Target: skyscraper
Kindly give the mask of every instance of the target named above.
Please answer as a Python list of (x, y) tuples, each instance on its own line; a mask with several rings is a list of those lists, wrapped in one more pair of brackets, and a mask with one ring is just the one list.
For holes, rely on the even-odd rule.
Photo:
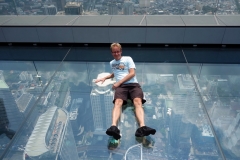
[(206, 95), (208, 99), (212, 99), (212, 98), (217, 96), (217, 82), (211, 81), (209, 81), (207, 85), (206, 91)]
[[(184, 114), (185, 118), (187, 118), (187, 120), (191, 122), (194, 121), (197, 116), (197, 115), (199, 112), (199, 101), (200, 103), (199, 96), (196, 90), (192, 79), (190, 75), (185, 75), (179, 74), (178, 76), (177, 74), (178, 84), (177, 95), (174, 96), (174, 100), (175, 112), (177, 114)], [(198, 88), (198, 82), (196, 76), (194, 76), (194, 80), (196, 81)]]
[(183, 151), (185, 151), (180, 155), (186, 158), (187, 157), (189, 152), (190, 152), (190, 139), (193, 127), (193, 124), (190, 123), (185, 121), (183, 115), (179, 114), (175, 114), (174, 111), (172, 111), (170, 116), (169, 129), (169, 135), (171, 146), (175, 148), (176, 149), (180, 149)]
[(82, 104), (83, 100), (83, 98), (76, 98), (78, 99), (73, 99), (73, 102), (72, 100), (71, 105), (69, 113), (69, 117), (71, 124), (73, 132), (74, 133), (76, 134), (80, 132), (79, 131), (80, 124), (78, 120), (79, 116), (79, 109)]
[(63, 160), (68, 160), (72, 159), (73, 160), (77, 160), (79, 159), (76, 144), (73, 133), (71, 123), (68, 121), (67, 125), (66, 123), (65, 134), (62, 140), (62, 143), (60, 151), (60, 159)]
[[(197, 123), (196, 122), (196, 118), (198, 118), (199, 108), (199, 97), (196, 92), (195, 87), (190, 75), (186, 75), (179, 74), (177, 77), (178, 83), (178, 87), (174, 96), (173, 101), (173, 106), (170, 118), (169, 126), (170, 132), (170, 136), (171, 142), (174, 147), (181, 148), (188, 152), (190, 149), (190, 139), (193, 127), (193, 124)], [(196, 79), (195, 75), (194, 78)]]
[(108, 15), (118, 15), (118, 9), (116, 1), (110, 1), (108, 4)]
[(76, 2), (69, 2), (65, 5), (64, 9), (65, 7), (65, 14), (68, 15), (82, 15), (83, 10), (82, 3)]
[(57, 10), (59, 11), (63, 11), (64, 9), (65, 4), (66, 6), (66, 0), (53, 0), (56, 2), (57, 6)]
[(12, 130), (17, 130), (21, 123), (23, 119), (23, 114), (21, 113), (20, 112), (14, 99), (8, 86), (4, 80), (0, 80), (0, 99), (1, 97), (3, 101), (3, 105), (5, 106), (8, 119), (9, 119), (9, 128), (14, 129)]
[(3, 80), (4, 80), (3, 72), (4, 71), (0, 70), (0, 79)]
[(216, 143), (214, 137), (214, 136), (210, 127), (208, 124), (206, 124), (198, 128), (195, 126), (192, 133), (191, 140), (192, 144), (193, 152), (190, 152), (190, 156), (199, 159), (203, 159), (207, 157), (209, 158), (207, 159), (218, 159), (217, 157), (219, 156), (217, 150)]
[(56, 7), (53, 5), (48, 5), (50, 6), (44, 5), (43, 8), (44, 14), (47, 15), (56, 15), (57, 13), (57, 7)]
[(229, 149), (231, 150), (229, 151), (239, 157), (240, 155), (239, 151), (238, 149), (240, 145), (239, 146), (240, 138), (239, 136), (240, 132), (240, 113), (237, 113), (236, 117), (234, 117), (234, 118), (231, 122), (228, 128), (228, 129), (223, 131), (224, 135), (223, 142), (224, 142), (224, 146)]
[(34, 98), (32, 94), (26, 93), (24, 94), (22, 94), (16, 101), (18, 108), (21, 113), (23, 113), (24, 116), (26, 116), (33, 105), (34, 103)]
[(126, 15), (133, 15), (133, 8), (134, 10), (133, 2), (129, 1), (124, 1), (123, 8), (123, 14)]
[(139, 0), (139, 7), (143, 8), (150, 7), (150, 0)]
[[(95, 79), (93, 79), (92, 84), (92, 90), (90, 96), (92, 108), (93, 117), (94, 125), (94, 129), (97, 130), (106, 130), (110, 125), (111, 127), (111, 116), (113, 104), (112, 102), (113, 100), (114, 93), (111, 89), (112, 85), (115, 81), (108, 79), (103, 83), (101, 82), (95, 83)], [(98, 78), (103, 77), (109, 74), (110, 73), (102, 73), (98, 75)]]

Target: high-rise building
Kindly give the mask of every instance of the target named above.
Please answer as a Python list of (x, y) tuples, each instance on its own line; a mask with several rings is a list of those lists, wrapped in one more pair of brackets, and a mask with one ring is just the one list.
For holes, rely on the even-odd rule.
[(207, 85), (206, 91), (206, 95), (208, 99), (212, 99), (210, 98), (215, 97), (217, 96), (217, 82), (211, 81), (209, 81)]
[(45, 15), (56, 15), (57, 13), (57, 7), (53, 5), (48, 5), (50, 6), (46, 5), (45, 5), (41, 8), (43, 8), (43, 11)]
[(191, 75), (187, 74), (179, 74), (177, 75), (178, 85), (179, 89), (183, 92), (187, 93), (190, 89), (194, 89), (195, 87), (194, 88), (193, 78), (192, 80)]
[(79, 133), (80, 123), (78, 122), (79, 112), (78, 114), (79, 109), (82, 104), (83, 100), (83, 98), (76, 98), (78, 99), (73, 99), (73, 102), (72, 100), (71, 105), (69, 113), (69, 117), (72, 127), (74, 135), (75, 134)]
[(23, 72), (25, 71), (21, 72), (19, 76), (20, 80), (24, 81), (27, 80), (27, 72)]
[(17, 130), (21, 123), (23, 119), (23, 114), (21, 113), (20, 112), (15, 101), (14, 97), (13, 97), (11, 92), (8, 86), (4, 80), (0, 80), (0, 98), (2, 98), (3, 104), (5, 106), (8, 119), (9, 119), (9, 128), (14, 129), (12, 130)]
[(217, 159), (218, 155), (216, 144), (212, 131), (209, 125), (207, 124), (204, 125), (198, 128), (195, 126), (193, 130), (191, 138), (192, 146), (192, 147), (194, 151), (190, 153), (190, 156), (201, 159), (203, 159), (206, 157), (208, 157), (208, 159)]
[(184, 118), (183, 115), (174, 113), (174, 111), (171, 111), (171, 114), (169, 120), (170, 120), (169, 125), (169, 130), (170, 130), (169, 134), (170, 142), (172, 147), (180, 149), (184, 151), (183, 155), (181, 156), (187, 157), (190, 150), (190, 139), (193, 127), (193, 124), (189, 123), (190, 122), (186, 122), (182, 119)]
[(24, 151), (24, 154), (33, 159), (59, 159), (56, 157), (60, 156), (59, 160), (60, 159), (64, 160), (71, 159), (78, 159), (78, 157), (76, 145), (73, 135), (71, 125), (69, 122), (68, 114), (66, 110), (54, 106), (49, 108), (46, 112), (41, 115), (38, 120), (30, 137), (29, 138)]
[(21, 81), (27, 81), (25, 80), (32, 81), (33, 79), (32, 74), (29, 73), (25, 71), (24, 71), (20, 73), (19, 77)]
[(193, 124), (196, 120), (196, 117), (198, 117), (198, 114), (200, 110), (200, 100), (198, 94), (197, 96), (197, 92), (195, 92), (187, 94), (185, 108), (185, 115), (188, 121), (192, 122)]
[[(10, 139), (12, 139), (15, 134), (15, 131), (14, 131), (9, 128), (7, 130), (7, 128), (9, 124), (9, 120), (7, 115), (6, 108), (5, 106), (2, 98), (0, 98), (0, 137), (3, 134), (7, 135), (5, 136), (8, 137)], [(4, 144), (4, 139), (3, 141), (1, 137), (1, 141), (0, 145), (3, 144)], [(1, 150), (0, 152), (1, 154)]]
[[(114, 94), (111, 88), (112, 87), (111, 83), (112, 85), (115, 81), (108, 79), (103, 83), (95, 83), (95, 79), (93, 79), (92, 84), (93, 84), (92, 87), (93, 87), (90, 95), (92, 108), (93, 117), (94, 125), (94, 129), (97, 130), (106, 130), (110, 125), (111, 127), (111, 115), (112, 111), (113, 103), (112, 104)], [(98, 78), (103, 77), (109, 74), (110, 73), (102, 73), (98, 75)]]
[(118, 9), (117, 2), (115, 1), (110, 1), (108, 4), (108, 15), (118, 15)]
[[(197, 116), (197, 115), (199, 112), (199, 101), (200, 103), (199, 97), (197, 94), (193, 81), (190, 75), (184, 75), (180, 74), (178, 75), (177, 76), (178, 84), (177, 95), (174, 96), (174, 100), (175, 112), (177, 114), (184, 114), (188, 121), (194, 121)], [(197, 87), (199, 87), (198, 85), (196, 76), (194, 76), (194, 80), (196, 81), (197, 85)]]
[(240, 132), (240, 113), (237, 113), (236, 117), (234, 117), (234, 118), (229, 125), (229, 127), (225, 130), (223, 130), (224, 136), (223, 140), (224, 139), (223, 143), (224, 141), (224, 145), (227, 149), (228, 148), (232, 150), (229, 152), (231, 152), (239, 157), (240, 155), (240, 153), (239, 153), (237, 148), (239, 148), (240, 136), (239, 138)]
[(16, 101), (19, 111), (24, 114), (25, 117), (33, 105), (34, 103), (34, 99), (32, 94), (26, 93), (24, 94), (22, 94)]
[(78, 2), (69, 2), (65, 5), (64, 9), (65, 7), (65, 14), (68, 15), (82, 15), (83, 10), (82, 3)]
[(57, 6), (57, 11), (64, 11), (64, 8), (66, 4), (66, 0), (54, 0), (54, 1)]
[(0, 80), (5, 80), (3, 75), (3, 71), (1, 69), (0, 71)]
[(65, 134), (62, 140), (62, 143), (60, 151), (60, 159), (63, 160), (68, 160), (72, 159), (73, 160), (77, 160), (79, 159), (76, 144), (73, 133), (71, 123), (68, 122), (65, 129)]
[(173, 96), (173, 107), (171, 113), (169, 125), (170, 133), (171, 144), (175, 147), (184, 149), (185, 151), (189, 151), (190, 149), (190, 139), (193, 127), (194, 126), (192, 125), (196, 123), (196, 119), (200, 110), (199, 107), (199, 96), (198, 96), (192, 79), (190, 75), (177, 75), (178, 84), (178, 88), (176, 90), (177, 94)]
[(150, 0), (139, 0), (139, 7), (143, 8), (150, 7)]
[(123, 14), (126, 15), (133, 15), (133, 8), (134, 10), (133, 2), (129, 1), (124, 1), (123, 8)]

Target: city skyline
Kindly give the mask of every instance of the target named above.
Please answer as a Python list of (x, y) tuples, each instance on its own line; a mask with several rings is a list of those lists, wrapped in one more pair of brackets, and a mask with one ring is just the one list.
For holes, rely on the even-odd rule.
[(30, 1), (20, 0), (13, 3), (3, 0), (0, 3), (0, 15), (10, 15), (14, 14), (19, 15), (216, 15), (237, 15), (240, 13), (239, 0), (213, 0), (209, 1), (205, 0), (197, 0), (199, 1), (191, 0), (77, 0), (73, 1), (69, 0), (50, 0)]

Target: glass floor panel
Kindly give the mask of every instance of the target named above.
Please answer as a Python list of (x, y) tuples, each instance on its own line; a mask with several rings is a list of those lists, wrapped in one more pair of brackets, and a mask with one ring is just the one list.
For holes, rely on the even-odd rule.
[[(240, 97), (240, 69), (238, 64), (174, 63), (165, 63), (135, 62), (137, 78), (144, 92), (144, 96), (147, 101), (143, 106), (145, 114), (145, 125), (156, 129), (156, 134), (141, 138), (135, 137), (135, 131), (139, 126), (135, 117), (134, 106), (130, 100), (122, 108), (122, 113), (117, 126), (121, 132), (121, 139), (117, 141), (106, 135), (105, 130), (111, 126), (112, 102), (114, 93), (111, 89), (111, 85), (100, 87), (94, 81), (102, 72), (107, 74), (111, 72), (108, 61), (66, 61), (61, 61), (1, 61), (0, 66), (0, 128), (0, 159), (8, 160), (38, 159), (49, 160), (53, 159), (66, 160), (143, 160), (218, 160), (222, 159), (235, 160), (240, 159), (239, 151), (240, 147)], [(66, 58), (72, 54), (66, 52)]]

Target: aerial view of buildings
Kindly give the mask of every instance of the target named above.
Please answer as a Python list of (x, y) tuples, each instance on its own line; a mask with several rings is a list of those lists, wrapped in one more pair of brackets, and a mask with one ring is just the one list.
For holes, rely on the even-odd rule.
[[(98, 159), (98, 158), (118, 160), (129, 159), (155, 159), (172, 160), (177, 159), (181, 160), (190, 159), (206, 159), (217, 160), (222, 157), (219, 149), (220, 145), (228, 159), (234, 160), (239, 158), (239, 141), (240, 103), (239, 98), (228, 96), (227, 99), (224, 95), (240, 94), (230, 88), (239, 85), (239, 76), (233, 76), (209, 75), (171, 74), (151, 73), (137, 76), (143, 76), (141, 83), (143, 88), (145, 99), (148, 101), (144, 105), (146, 123), (157, 129), (157, 134), (141, 138), (137, 138), (133, 135), (138, 127), (134, 114), (134, 108), (132, 102), (128, 101), (127, 105), (123, 106), (122, 113), (118, 126), (121, 131), (122, 137), (116, 149), (112, 149), (109, 145), (110, 139), (105, 133), (106, 128), (111, 125), (111, 120), (112, 102), (114, 93), (111, 87), (115, 80), (111, 78), (102, 84), (93, 82), (96, 79), (109, 73), (105, 72), (99, 73), (94, 73), (89, 76), (94, 78), (90, 81), (86, 81), (86, 77), (80, 77), (80, 75), (86, 75), (81, 72), (76, 73), (63, 71), (59, 72), (50, 80), (52, 73), (47, 71), (42, 72), (10, 70), (1, 70), (0, 78), (0, 93), (3, 97), (1, 107), (5, 107), (11, 129), (17, 130), (24, 118), (28, 118), (23, 127), (22, 132), (17, 135), (21, 137), (12, 147), (10, 157), (18, 157), (18, 159), (70, 159)], [(1, 135), (0, 150), (2, 152), (9, 141), (7, 137)], [(72, 82), (73, 76), (77, 76), (78, 84)]]
[(60, 15), (212, 15), (216, 14), (221, 15), (235, 15), (240, 13), (240, 6), (238, 0), (178, 0), (0, 0), (0, 15)]
[[(5, 152), (5, 160), (18, 160), (116, 160), (240, 160), (240, 78), (239, 74), (232, 75), (224, 70), (224, 72), (208, 71), (212, 66), (207, 66), (203, 72), (200, 67), (192, 72), (181, 70), (186, 64), (150, 63), (136, 63), (137, 69), (137, 77), (144, 93), (144, 98), (148, 101), (143, 105), (146, 124), (157, 130), (156, 134), (141, 138), (135, 137), (135, 131), (139, 126), (135, 116), (133, 103), (129, 99), (127, 104), (122, 107), (122, 112), (118, 124), (122, 136), (119, 141), (115, 141), (105, 133), (106, 129), (111, 126), (114, 92), (111, 85), (116, 82), (114, 78), (107, 80), (103, 83), (95, 83), (96, 79), (106, 76), (110, 71), (108, 62), (63, 62), (63, 67), (57, 71), (51, 68), (59, 62), (19, 61), (1, 61), (0, 70), (0, 155)], [(136, 16), (141, 15), (164, 15), (178, 15), (191, 17), (215, 15), (211, 17), (230, 15), (240, 15), (240, 0), (0, 0), (0, 16), (10, 15), (44, 17), (51, 14), (54, 18), (65, 15), (75, 15), (76, 17), (70, 24), (80, 16), (85, 16), (87, 21), (90, 16), (105, 16), (118, 15), (118, 17), (130, 15)], [(6, 134), (7, 129), (12, 134)], [(90, 44), (83, 44), (86, 48)], [(10, 48), (13, 43), (8, 43)], [(58, 44), (60, 48), (64, 44)], [(138, 44), (139, 49), (142, 44)]]

